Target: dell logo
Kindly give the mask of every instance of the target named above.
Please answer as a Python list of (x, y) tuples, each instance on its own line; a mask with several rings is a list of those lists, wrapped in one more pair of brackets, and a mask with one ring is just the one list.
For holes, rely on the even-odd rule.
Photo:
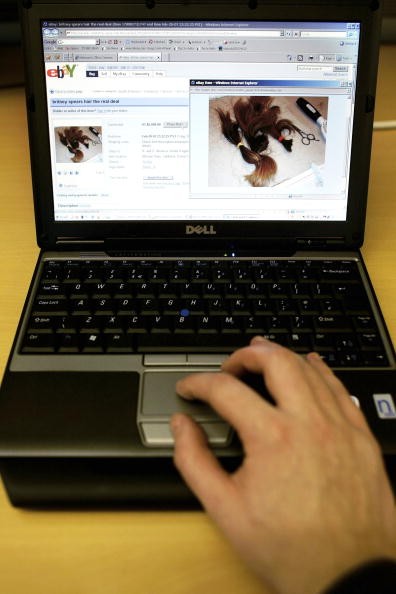
[(215, 230), (213, 225), (186, 225), (185, 230), (186, 235), (216, 235), (216, 230)]

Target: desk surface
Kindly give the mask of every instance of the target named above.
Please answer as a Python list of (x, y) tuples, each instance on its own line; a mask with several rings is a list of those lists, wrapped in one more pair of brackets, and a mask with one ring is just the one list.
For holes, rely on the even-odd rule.
[[(203, 512), (34, 512), (12, 508), (0, 486), (0, 591), (6, 594), (94, 594), (193, 594), (226, 592), (230, 594), (253, 594), (265, 591), (238, 559)], [(0, 277), (2, 281), (0, 296), (0, 377), (3, 372), (38, 253), (35, 239), (23, 89), (0, 90), (0, 178), (2, 182), (2, 198), (0, 202)], [(396, 240), (395, 159), (396, 131), (374, 132), (366, 237), (363, 254), (392, 337), (396, 343)], [(381, 54), (376, 119), (396, 119), (394, 92), (396, 85), (396, 46), (383, 46)]]

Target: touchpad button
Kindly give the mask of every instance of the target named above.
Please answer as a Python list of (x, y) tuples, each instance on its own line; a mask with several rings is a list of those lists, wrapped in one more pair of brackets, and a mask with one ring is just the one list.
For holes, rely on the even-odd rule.
[(217, 446), (225, 446), (229, 443), (232, 433), (230, 426), (222, 419), (207, 405), (199, 401), (187, 401), (176, 394), (175, 385), (178, 380), (190, 374), (192, 370), (189, 368), (188, 372), (170, 371), (152, 371), (143, 373), (138, 410), (138, 424), (143, 441), (147, 446), (156, 447), (173, 446), (173, 437), (169, 425), (170, 417), (176, 412), (182, 412), (191, 416), (199, 423), (206, 433), (210, 444)]

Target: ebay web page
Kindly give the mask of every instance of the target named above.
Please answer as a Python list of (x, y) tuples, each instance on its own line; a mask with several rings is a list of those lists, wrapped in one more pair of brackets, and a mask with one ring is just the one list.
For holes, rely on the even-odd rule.
[(359, 35), (358, 23), (261, 23), (253, 22), (91, 23), (43, 23), (43, 33), (55, 220), (345, 220)]

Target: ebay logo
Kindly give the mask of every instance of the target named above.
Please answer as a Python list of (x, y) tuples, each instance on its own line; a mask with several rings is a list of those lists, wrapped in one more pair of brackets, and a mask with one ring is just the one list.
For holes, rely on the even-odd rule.
[(61, 67), (57, 66), (56, 68), (48, 69), (47, 72), (47, 76), (51, 77), (52, 78), (57, 78), (61, 79), (65, 77), (66, 76), (70, 76), (70, 78), (72, 78), (76, 67), (76, 64), (75, 64), (71, 66), (69, 65), (65, 65)]

